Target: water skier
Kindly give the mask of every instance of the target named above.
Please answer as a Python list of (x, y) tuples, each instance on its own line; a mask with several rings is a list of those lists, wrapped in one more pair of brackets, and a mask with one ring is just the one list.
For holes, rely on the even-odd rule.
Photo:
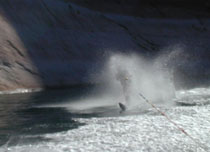
[(116, 81), (117, 79), (120, 83), (122, 88), (123, 94), (125, 101), (125, 105), (123, 103), (120, 102), (119, 105), (122, 111), (125, 111), (126, 110), (126, 106), (124, 106), (127, 105), (131, 104), (130, 103), (130, 90), (131, 80), (131, 76), (127, 71), (120, 68), (120, 70), (119, 68), (116, 74)]

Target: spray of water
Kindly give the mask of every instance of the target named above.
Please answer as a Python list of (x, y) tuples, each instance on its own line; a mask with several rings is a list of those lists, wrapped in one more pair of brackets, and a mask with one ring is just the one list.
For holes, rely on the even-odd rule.
[(71, 110), (78, 110), (83, 111), (88, 109), (92, 109), (96, 107), (103, 107), (117, 105), (114, 107), (118, 107), (118, 103), (122, 103), (126, 105), (127, 109), (132, 109), (145, 110), (151, 106), (144, 102), (146, 101), (141, 100), (138, 95), (140, 93), (154, 104), (162, 106), (170, 106), (174, 104), (172, 100), (175, 96), (175, 91), (172, 79), (171, 72), (166, 65), (170, 59), (167, 58), (173, 56), (170, 52), (169, 55), (164, 54), (152, 60), (145, 59), (145, 58), (135, 54), (126, 55), (120, 54), (113, 54), (108, 57), (104, 67), (99, 73), (95, 73), (90, 77), (91, 81), (96, 82), (100, 84), (93, 92), (89, 93), (89, 95), (79, 99), (75, 100), (75, 102), (67, 103), (60, 105), (70, 109)]
[(171, 99), (174, 97), (175, 93), (174, 87), (171, 78), (170, 71), (164, 67), (164, 63), (162, 62), (162, 58), (158, 58), (152, 61), (149, 61), (135, 54), (128, 55), (116, 54), (111, 56), (108, 60), (105, 68), (100, 75), (96, 79), (101, 82), (103, 82), (103, 87), (100, 89), (103, 89), (103, 93), (113, 98), (113, 102), (116, 103), (122, 102), (130, 108), (139, 107), (143, 109), (148, 108), (148, 105), (146, 104), (138, 98), (138, 92), (140, 92), (148, 99), (154, 103), (164, 105), (171, 105), (173, 104)]

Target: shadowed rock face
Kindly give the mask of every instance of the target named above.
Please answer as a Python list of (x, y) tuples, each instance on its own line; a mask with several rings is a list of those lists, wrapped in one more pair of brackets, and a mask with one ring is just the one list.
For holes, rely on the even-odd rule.
[[(125, 53), (134, 52), (144, 54), (152, 54), (170, 46), (181, 44), (186, 51), (192, 56), (190, 61), (184, 63), (188, 65), (196, 64), (191, 67), (182, 66), (176, 69), (177, 73), (186, 73), (196, 79), (202, 77), (203, 75), (208, 76), (209, 60), (209, 56), (208, 52), (210, 35), (209, 30), (210, 23), (208, 20), (208, 5), (204, 6), (196, 3), (190, 7), (184, 3), (180, 6), (178, 1), (175, 6), (168, 4), (164, 1), (142, 1), (142, 5), (139, 1), (103, 1), (77, 0), (20, 0), (16, 1), (0, 0), (0, 90), (12, 90), (18, 88), (57, 87), (90, 83), (89, 79), (89, 75), (101, 69), (106, 58), (110, 52), (121, 52)], [(180, 78), (185, 78), (186, 74)], [(199, 63), (201, 61), (205, 62)]]
[(210, 10), (210, 2), (207, 0), (154, 0), (64, 0), (62, 1), (68, 2), (72, 2), (79, 5), (95, 10), (110, 13), (114, 13), (132, 16), (136, 16), (146, 18), (185, 18), (206, 17), (210, 17), (209, 8)]

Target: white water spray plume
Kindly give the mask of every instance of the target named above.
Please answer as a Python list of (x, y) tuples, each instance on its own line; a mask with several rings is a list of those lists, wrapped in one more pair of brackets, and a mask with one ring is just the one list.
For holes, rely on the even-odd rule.
[(165, 67), (165, 62), (168, 62), (167, 55), (164, 54), (164, 57), (160, 56), (153, 60), (148, 60), (142, 57), (135, 54), (125, 55), (119, 54), (115, 54), (110, 56), (107, 60), (104, 68), (98, 74), (94, 73), (90, 78), (92, 82), (97, 82), (101, 85), (98, 86), (86, 96), (80, 98), (73, 101), (57, 105), (50, 105), (58, 107), (59, 106), (64, 107), (72, 111), (76, 110), (78, 113), (78, 110), (84, 112), (94, 112), (94, 108), (101, 107), (111, 106), (115, 105), (115, 107), (120, 106), (117, 104), (121, 103), (125, 104), (127, 109), (131, 110), (144, 111), (151, 107), (137, 96), (139, 93), (143, 94), (149, 101), (159, 106), (172, 106), (174, 103), (172, 99), (175, 97), (175, 91), (170, 70)]
[(123, 103), (131, 109), (138, 106), (140, 108), (144, 110), (149, 107), (144, 101), (140, 101), (138, 97), (138, 92), (140, 92), (148, 99), (152, 102), (161, 105), (173, 105), (172, 100), (175, 96), (175, 91), (172, 79), (171, 73), (168, 69), (164, 67), (163, 58), (158, 58), (152, 61), (149, 61), (135, 54), (127, 55), (116, 54), (111, 56), (108, 60), (106, 65), (101, 74), (95, 77), (95, 80), (102, 82), (101, 93), (102, 91), (103, 96), (109, 96), (115, 104), (120, 102)]

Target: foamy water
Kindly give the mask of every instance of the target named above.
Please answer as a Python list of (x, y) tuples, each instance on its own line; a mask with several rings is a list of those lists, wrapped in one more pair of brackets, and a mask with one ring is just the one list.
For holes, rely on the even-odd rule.
[[(57, 133), (50, 133), (34, 135), (20, 135), (18, 142), (14, 143), (15, 138), (11, 137), (5, 145), (0, 148), (1, 151), (23, 152), (25, 151), (34, 152), (41, 151), (46, 152), (51, 151), (55, 152), (78, 151), (135, 151), (148, 152), (146, 151), (162, 152), (175, 151), (186, 152), (190, 151), (195, 152), (201, 152), (206, 150), (198, 144), (202, 143), (206, 148), (210, 147), (209, 141), (210, 135), (210, 128), (209, 124), (210, 118), (210, 98), (205, 97), (205, 103), (208, 102), (208, 104), (204, 106), (199, 105), (191, 106), (178, 106), (167, 108), (161, 108), (169, 117), (193, 137), (193, 138), (199, 142), (197, 144), (177, 129), (174, 125), (169, 122), (162, 116), (153, 109), (149, 108), (146, 113), (140, 114), (105, 117), (75, 118), (73, 120), (86, 124), (78, 128), (66, 131), (62, 131)], [(210, 95), (210, 88), (198, 88), (192, 90), (177, 92), (178, 96), (178, 102), (185, 102), (180, 98), (187, 97), (192, 92), (200, 97), (199, 103), (204, 101), (202, 97), (203, 93)], [(37, 138), (41, 140), (32, 140)]]

